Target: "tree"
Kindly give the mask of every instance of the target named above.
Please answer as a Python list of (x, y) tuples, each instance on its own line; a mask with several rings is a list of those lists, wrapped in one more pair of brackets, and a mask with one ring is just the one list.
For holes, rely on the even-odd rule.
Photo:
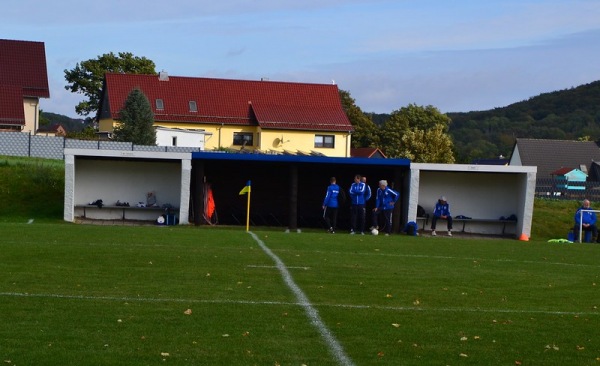
[(154, 117), (150, 103), (142, 91), (138, 89), (134, 89), (129, 94), (125, 102), (124, 108), (120, 112), (119, 124), (114, 130), (114, 138), (116, 141), (131, 142), (140, 145), (156, 145), (156, 132), (153, 125)]
[(144, 57), (135, 57), (132, 53), (124, 52), (119, 52), (117, 56), (112, 52), (98, 57), (97, 59), (90, 59), (76, 64), (75, 68), (71, 70), (64, 70), (66, 80), (69, 84), (65, 86), (65, 89), (75, 93), (83, 94), (88, 100), (80, 102), (75, 108), (76, 113), (86, 116), (97, 111), (99, 107), (102, 89), (102, 85), (105, 73), (110, 72), (137, 74), (156, 74), (154, 62)]
[(40, 109), (38, 115), (39, 121), (39, 125), (41, 126), (45, 126), (50, 125), (51, 121), (47, 118), (42, 109)]
[(453, 146), (452, 141), (448, 135), (448, 130), (451, 120), (432, 105), (424, 107), (410, 104), (391, 113), (390, 119), (383, 125), (381, 132), (381, 140), (382, 148), (388, 157), (405, 157), (419, 162), (454, 163)]
[(375, 147), (379, 145), (378, 128), (373, 122), (371, 118), (364, 114), (362, 110), (355, 104), (355, 100), (353, 99), (348, 91), (339, 90), (340, 99), (341, 99), (342, 106), (350, 122), (354, 128), (351, 140), (351, 145), (353, 148), (364, 147)]
[(98, 138), (97, 132), (95, 128), (93, 126), (89, 125), (80, 131), (68, 131), (66, 137), (69, 138), (83, 140), (97, 140)]
[(407, 131), (402, 138), (401, 152), (401, 156), (405, 157), (416, 163), (444, 163), (451, 164), (455, 162), (452, 152), (453, 145), (451, 139), (445, 131), (443, 125), (437, 125), (430, 129), (424, 130), (413, 128)]

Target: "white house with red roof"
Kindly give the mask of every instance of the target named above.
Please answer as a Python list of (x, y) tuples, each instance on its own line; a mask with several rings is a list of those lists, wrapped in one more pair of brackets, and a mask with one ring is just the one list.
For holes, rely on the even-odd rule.
[(7, 131), (36, 132), (39, 127), (39, 104), (40, 98), (50, 98), (49, 92), (44, 42), (37, 42), (0, 39), (0, 130)]
[(118, 122), (120, 113), (130, 92), (136, 88), (140, 89), (149, 100), (155, 119), (155, 126), (167, 128), (203, 131), (207, 137), (204, 143), (206, 150), (223, 150), (227, 149), (257, 151), (268, 153), (285, 153), (322, 155), (336, 157), (350, 157), (350, 141), (353, 128), (342, 107), (337, 85), (267, 81), (256, 81), (170, 76), (162, 72), (158, 75), (106, 73), (104, 82), (98, 117), (100, 133), (111, 133)]

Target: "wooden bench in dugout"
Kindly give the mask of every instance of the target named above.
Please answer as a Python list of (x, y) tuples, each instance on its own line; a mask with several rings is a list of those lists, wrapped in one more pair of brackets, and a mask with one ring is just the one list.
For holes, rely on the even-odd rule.
[[(453, 217), (453, 225), (455, 229), (457, 225), (462, 223), (462, 228), (461, 232), (465, 232), (466, 225), (468, 222), (481, 223), (497, 223), (502, 224), (502, 235), (505, 235), (506, 229), (507, 224), (515, 224), (518, 222), (515, 220), (489, 219), (484, 219), (472, 218), (468, 219), (464, 218), (457, 218)], [(426, 214), (427, 216), (417, 217), (417, 221), (423, 221), (425, 222), (422, 228), (424, 230), (429, 223), (430, 215)], [(437, 220), (441, 220), (445, 221), (446, 220), (441, 218)]]
[(159, 212), (170, 213), (177, 212), (178, 210), (174, 208), (166, 208), (158, 206), (148, 207), (126, 206), (120, 206), (104, 205), (101, 207), (94, 205), (86, 204), (88, 205), (76, 205), (74, 209), (83, 209), (83, 218), (86, 218), (86, 210), (90, 209), (99, 210), (122, 210), (122, 221), (126, 220), (126, 211), (150, 212), (154, 212), (159, 213)]

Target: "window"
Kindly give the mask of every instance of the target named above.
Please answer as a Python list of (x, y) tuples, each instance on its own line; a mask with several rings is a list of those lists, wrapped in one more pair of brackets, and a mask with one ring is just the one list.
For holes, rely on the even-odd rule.
[(238, 132), (234, 132), (233, 139), (233, 145), (242, 146), (253, 146), (253, 133)]
[(315, 135), (315, 142), (314, 144), (315, 148), (334, 148), (335, 146), (334, 147), (335, 136), (333, 135)]
[(177, 136), (172, 136), (172, 146), (177, 146)]
[(197, 112), (197, 105), (196, 101), (189, 101), (189, 111), (192, 112)]
[(156, 99), (155, 104), (157, 110), (163, 110), (164, 108), (164, 104), (162, 99)]

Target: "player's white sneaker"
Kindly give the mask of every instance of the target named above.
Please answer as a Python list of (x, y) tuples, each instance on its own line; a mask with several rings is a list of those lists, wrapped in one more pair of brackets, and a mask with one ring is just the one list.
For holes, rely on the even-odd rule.
[(431, 233), (432, 236), (436, 236), (437, 235), (435, 230), (434, 229)]

